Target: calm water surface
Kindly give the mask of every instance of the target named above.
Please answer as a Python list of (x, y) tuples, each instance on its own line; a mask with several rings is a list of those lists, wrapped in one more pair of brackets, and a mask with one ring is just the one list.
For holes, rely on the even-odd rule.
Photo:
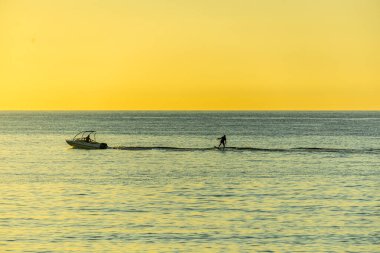
[[(380, 252), (380, 112), (0, 112), (0, 252)], [(98, 140), (116, 148), (104, 150), (73, 150), (64, 142), (79, 130), (98, 130)], [(227, 134), (229, 148), (223, 152), (212, 148), (217, 144), (216, 138)], [(136, 151), (130, 147), (140, 147)]]

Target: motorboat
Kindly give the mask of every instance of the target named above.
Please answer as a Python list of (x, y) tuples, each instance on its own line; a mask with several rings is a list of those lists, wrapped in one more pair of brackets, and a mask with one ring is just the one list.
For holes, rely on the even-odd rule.
[(66, 139), (66, 142), (71, 146), (75, 148), (86, 149), (107, 149), (108, 147), (109, 146), (105, 143), (100, 143), (96, 141), (96, 131), (90, 130), (88, 131), (84, 131), (80, 132), (73, 137), (73, 139)]

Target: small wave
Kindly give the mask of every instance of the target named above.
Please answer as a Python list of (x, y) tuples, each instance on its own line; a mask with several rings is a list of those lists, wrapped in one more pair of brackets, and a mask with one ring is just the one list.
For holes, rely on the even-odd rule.
[(125, 150), (138, 151), (154, 150), (173, 151), (202, 151), (213, 150), (216, 148), (185, 148), (175, 147), (157, 146), (153, 146), (149, 147), (145, 146), (146, 147), (138, 146), (134, 146), (128, 147), (124, 146), (120, 146), (118, 147), (110, 147), (113, 149)]
[(369, 153), (380, 154), (380, 149), (353, 149), (331, 148), (308, 147), (286, 148), (266, 148), (244, 147), (226, 147), (225, 149), (216, 147), (211, 147), (203, 148), (197, 147), (193, 148), (189, 147), (180, 147), (158, 146), (120, 146), (118, 147), (110, 147), (110, 149), (126, 150), (133, 151), (147, 151), (151, 150), (172, 151), (178, 152), (183, 151), (183, 152), (202, 151), (239, 151), (262, 152), (295, 152), (326, 153), (347, 153), (362, 154)]
[(351, 153), (360, 154), (371, 153), (380, 154), (380, 149), (352, 149), (334, 148), (327, 148), (309, 147), (301, 147), (299, 148), (292, 148), (292, 150), (308, 152), (319, 152), (338, 153)]

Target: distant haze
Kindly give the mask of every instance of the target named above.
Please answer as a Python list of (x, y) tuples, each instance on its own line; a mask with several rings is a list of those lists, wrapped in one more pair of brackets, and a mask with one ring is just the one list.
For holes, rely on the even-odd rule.
[(380, 1), (374, 0), (228, 0), (110, 0), (106, 1), (86, 0), (53, 1), (49, 0), (0, 0), (0, 110), (32, 110), (36, 109), (53, 110), (133, 110), (137, 109), (170, 110), (380, 110)]

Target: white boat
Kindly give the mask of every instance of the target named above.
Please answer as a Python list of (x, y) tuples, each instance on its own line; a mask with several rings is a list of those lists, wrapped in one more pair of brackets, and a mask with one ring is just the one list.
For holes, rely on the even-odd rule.
[(100, 143), (96, 141), (96, 131), (84, 131), (80, 132), (76, 135), (71, 140), (67, 139), (66, 140), (67, 143), (71, 146), (75, 148), (86, 149), (107, 149), (108, 145), (105, 143)]

